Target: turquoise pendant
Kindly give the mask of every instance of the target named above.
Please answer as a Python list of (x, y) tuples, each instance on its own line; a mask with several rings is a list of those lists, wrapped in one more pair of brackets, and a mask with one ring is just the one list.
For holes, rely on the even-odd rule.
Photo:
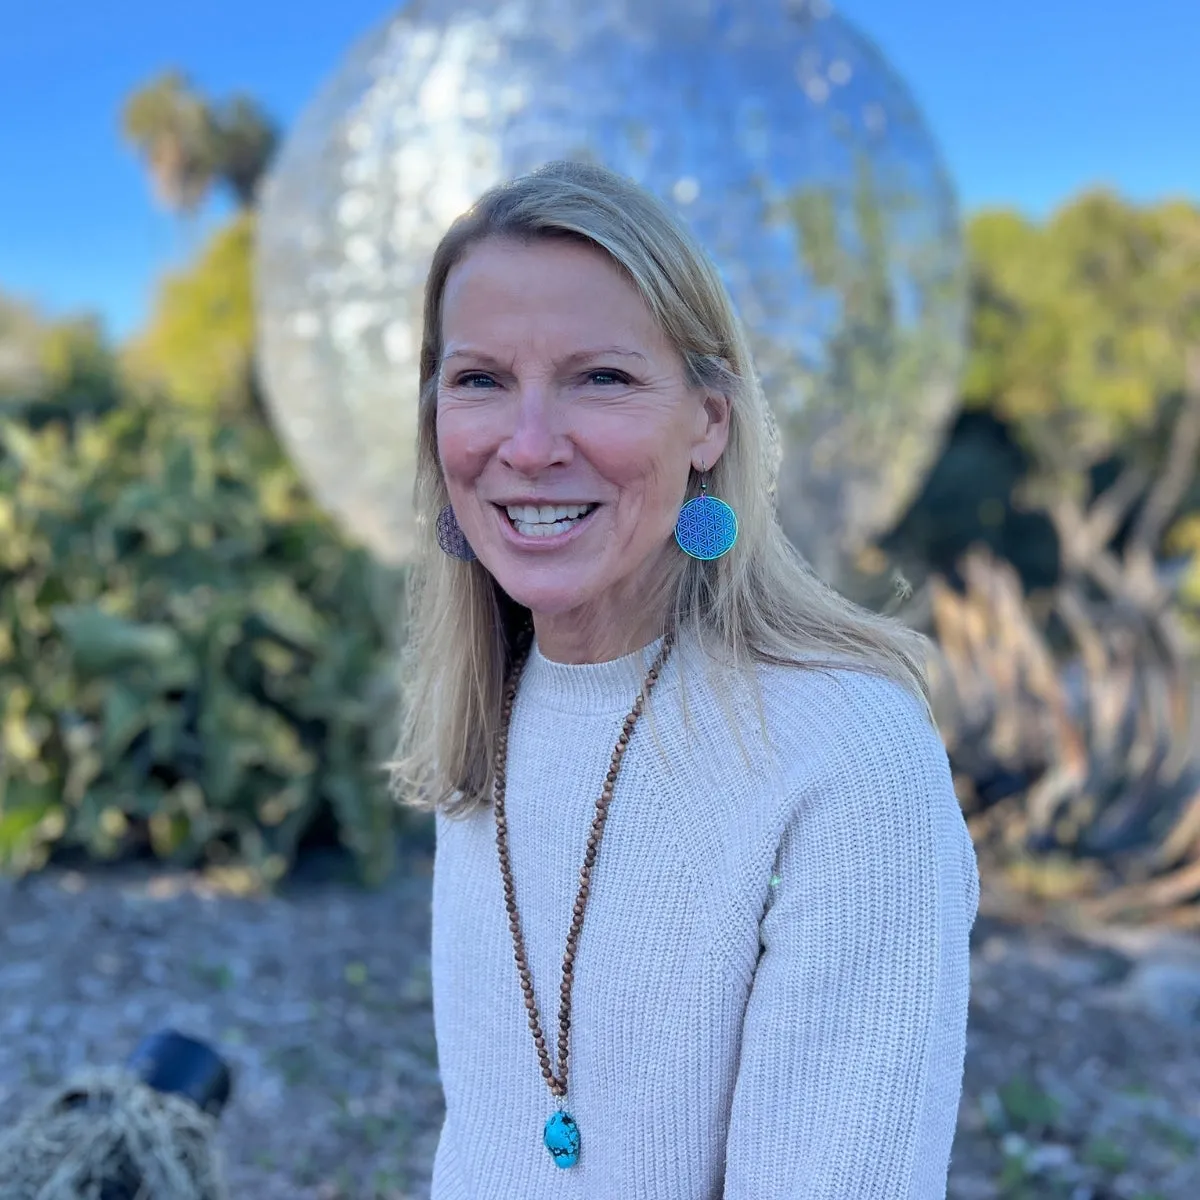
[(564, 1111), (559, 1110), (552, 1114), (545, 1124), (544, 1133), (544, 1142), (556, 1166), (563, 1168), (571, 1167), (578, 1162), (580, 1147), (580, 1134), (574, 1119)]

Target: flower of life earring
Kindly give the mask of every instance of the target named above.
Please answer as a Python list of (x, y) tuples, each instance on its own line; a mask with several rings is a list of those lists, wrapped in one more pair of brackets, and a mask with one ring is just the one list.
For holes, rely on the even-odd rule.
[(475, 561), (476, 556), (459, 526), (451, 505), (445, 505), (439, 512), (435, 528), (438, 545), (446, 555), (465, 562)]
[(707, 493), (706, 480), (707, 472), (702, 462), (700, 469), (701, 494), (682, 505), (675, 529), (675, 538), (681, 549), (691, 557), (705, 561), (715, 560), (729, 551), (735, 543), (738, 535), (738, 522), (733, 509), (725, 502)]

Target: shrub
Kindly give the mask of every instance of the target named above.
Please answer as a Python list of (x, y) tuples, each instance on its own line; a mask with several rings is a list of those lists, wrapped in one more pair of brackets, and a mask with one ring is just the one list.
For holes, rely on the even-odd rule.
[(344, 541), (310, 501), (270, 432), (249, 416), (219, 424), (209, 415), (128, 402), (100, 416), (36, 427), (18, 419), (0, 421), (0, 869), (35, 870), (57, 847), (78, 847), (99, 858), (146, 851), (180, 864), (242, 863), (268, 883), (285, 873), (307, 831), (331, 816), (366, 881), (379, 879), (389, 866), (395, 817), (380, 764), (396, 719), (392, 672), (402, 579)]

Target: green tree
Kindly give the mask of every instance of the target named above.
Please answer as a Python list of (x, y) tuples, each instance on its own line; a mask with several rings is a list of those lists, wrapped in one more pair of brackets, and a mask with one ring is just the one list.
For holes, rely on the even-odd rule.
[(10, 400), (15, 397), (25, 397), (41, 386), (44, 374), (40, 360), (40, 348), (46, 322), (33, 306), (0, 293), (0, 400)]
[(120, 368), (96, 319), (85, 315), (53, 321), (45, 318), (31, 306), (0, 296), (0, 416), (16, 417), (36, 429), (58, 419), (70, 423), (83, 415), (100, 415), (113, 409), (121, 400)]
[(1026, 801), (1029, 829), (1042, 838), (1063, 827), (1062, 806), (1072, 796), (1068, 825), (1090, 829), (1089, 845), (1112, 853), (1141, 844), (1168, 815), (1190, 757), (1189, 634), (1176, 585), (1159, 567), (1164, 550), (1200, 551), (1195, 481), (1200, 454), (1200, 207), (1182, 201), (1138, 208), (1103, 190), (1082, 195), (1040, 226), (1008, 210), (980, 214), (970, 226), (973, 297), (970, 359), (964, 386), (967, 404), (989, 409), (1008, 423), (1030, 456), (1031, 470), (1021, 499), (1046, 513), (1058, 538), (1059, 574), (1048, 604), (1081, 669), (1087, 716), (1083, 741), (1048, 773)]
[(244, 412), (257, 406), (257, 393), (254, 383), (254, 318), (252, 284), (254, 216), (243, 212), (215, 233), (194, 264), (164, 279), (149, 325), (126, 349), (125, 361), (133, 379), (160, 390), (185, 407), (217, 413)]
[(218, 174), (220, 134), (211, 105), (194, 88), (187, 76), (177, 71), (168, 71), (137, 90), (126, 100), (120, 121), (124, 136), (134, 146), (148, 169), (155, 197), (170, 211), (192, 214), (207, 198)]
[[(1040, 226), (1009, 210), (979, 214), (969, 226), (973, 293), (970, 358), (963, 388), (967, 404), (988, 407), (1013, 427), (1036, 464), (1027, 497), (1047, 511), (1058, 533), (1065, 568), (1129, 603), (1152, 607), (1161, 603), (1155, 559), (1195, 477), (1200, 430), (1200, 207), (1182, 201), (1138, 208), (1103, 190), (1082, 195)], [(1121, 468), (1112, 485), (1094, 495), (1097, 467), (1112, 461)], [(1115, 533), (1133, 523), (1119, 559), (1110, 550)]]
[(216, 146), (216, 173), (228, 188), (238, 206), (245, 210), (253, 207), (261, 181), (278, 145), (278, 129), (259, 104), (247, 95), (236, 95), (219, 106), (215, 112)]
[(122, 380), (118, 362), (106, 340), (100, 322), (93, 317), (85, 316), (54, 323), (44, 334), (40, 355), (46, 382), (26, 416), (27, 423), (37, 427), (53, 419), (73, 420), (85, 416), (99, 416), (117, 407), (122, 400)]
[(278, 130), (259, 102), (241, 93), (215, 103), (196, 90), (186, 74), (169, 70), (131, 94), (122, 111), (122, 130), (147, 165), (155, 197), (169, 210), (186, 214), (195, 212), (210, 195), (214, 186), (225, 185), (237, 206), (245, 211), (253, 206), (259, 184), (278, 144)]
[(1182, 397), (1187, 349), (1200, 343), (1200, 208), (1181, 202), (1139, 209), (1104, 191), (1085, 194), (1039, 226), (1008, 210), (977, 215), (969, 227), (973, 293), (970, 358), (963, 388), (967, 403), (988, 407), (1015, 427), (1047, 477), (1060, 486), (1078, 483), (1082, 472), (1116, 453), (1153, 467), (1163, 452), (1162, 428)]

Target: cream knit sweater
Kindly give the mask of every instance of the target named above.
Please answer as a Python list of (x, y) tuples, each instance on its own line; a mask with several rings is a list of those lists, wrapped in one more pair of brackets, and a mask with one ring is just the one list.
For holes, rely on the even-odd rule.
[[(961, 1090), (969, 980), (968, 937), (979, 899), (975, 855), (952, 789), (944, 748), (915, 701), (890, 682), (846, 670), (760, 668), (762, 709), (746, 688), (732, 696), (735, 735), (701, 655), (681, 644), (673, 653), (626, 752), (596, 863), (575, 967), (568, 1104), (582, 1134), (579, 1164), (559, 1169), (542, 1144), (543, 1125), (555, 1106), (541, 1074), (513, 959), (490, 810), (462, 818), (438, 817), (432, 943), (434, 1013), (447, 1112), (434, 1166), (432, 1200), (942, 1200)], [(636, 654), (610, 663), (568, 667), (531, 652), (513, 714), (508, 761), (508, 824), (517, 902), (551, 1061), (555, 1061), (562, 957), (589, 826), (618, 731), (659, 644)]]

